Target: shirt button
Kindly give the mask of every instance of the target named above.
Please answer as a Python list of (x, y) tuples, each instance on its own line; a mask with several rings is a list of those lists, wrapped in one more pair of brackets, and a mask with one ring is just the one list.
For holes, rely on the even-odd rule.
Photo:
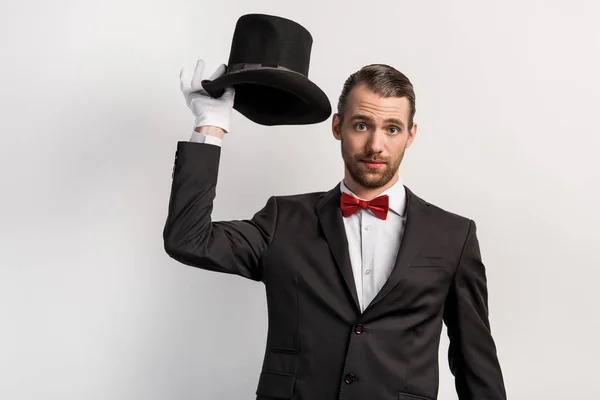
[(367, 231), (371, 230), (370, 229), (370, 226), (368, 225), (366, 225), (364, 229)]
[(355, 325), (354, 331), (355, 333), (360, 335), (361, 334), (364, 332), (364, 328), (363, 325), (359, 324), (357, 325)]
[(346, 375), (344, 380), (346, 384), (350, 384), (356, 381), (357, 380), (355, 375), (350, 373)]
[(367, 269), (365, 272), (366, 275), (369, 275), (371, 272), (371, 270)]

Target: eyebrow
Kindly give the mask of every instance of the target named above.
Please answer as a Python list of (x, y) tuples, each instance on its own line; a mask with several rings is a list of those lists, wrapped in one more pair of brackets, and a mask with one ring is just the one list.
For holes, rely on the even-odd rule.
[[(360, 120), (371, 121), (373, 120), (369, 117), (365, 115), (361, 114), (354, 114), (350, 119), (351, 123), (353, 121)], [(395, 118), (389, 118), (383, 121), (386, 123), (390, 123), (393, 124), (398, 125), (403, 128), (404, 127), (404, 123), (400, 120)]]

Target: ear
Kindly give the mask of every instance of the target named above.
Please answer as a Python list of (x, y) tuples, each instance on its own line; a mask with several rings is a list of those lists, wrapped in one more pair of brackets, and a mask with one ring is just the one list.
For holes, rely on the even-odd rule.
[(332, 122), (332, 132), (334, 136), (337, 140), (341, 140), (340, 121), (341, 121), (340, 117), (337, 113), (333, 115)]
[(405, 145), (406, 148), (410, 147), (412, 143), (416, 136), (418, 127), (416, 123), (413, 123), (413, 125), (409, 133), (406, 146)]

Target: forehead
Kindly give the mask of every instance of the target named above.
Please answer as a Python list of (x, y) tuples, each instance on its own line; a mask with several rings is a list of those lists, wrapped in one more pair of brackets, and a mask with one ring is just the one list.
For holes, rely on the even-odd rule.
[(410, 105), (409, 100), (405, 97), (383, 97), (362, 84), (361, 86), (352, 89), (348, 96), (345, 112), (346, 116), (351, 117), (356, 114), (361, 114), (376, 120), (382, 120), (392, 118), (397, 118), (407, 123), (410, 115)]

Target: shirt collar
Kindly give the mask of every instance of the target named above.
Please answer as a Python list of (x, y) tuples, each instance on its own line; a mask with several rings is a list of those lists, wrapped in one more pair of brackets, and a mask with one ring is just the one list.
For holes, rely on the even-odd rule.
[[(400, 178), (393, 186), (392, 186), (375, 197), (388, 194), (389, 198), (389, 209), (401, 216), (405, 216), (406, 204), (406, 191), (402, 182)], [(345, 185), (344, 180), (340, 181), (340, 190), (362, 200), (365, 200), (355, 194)]]

